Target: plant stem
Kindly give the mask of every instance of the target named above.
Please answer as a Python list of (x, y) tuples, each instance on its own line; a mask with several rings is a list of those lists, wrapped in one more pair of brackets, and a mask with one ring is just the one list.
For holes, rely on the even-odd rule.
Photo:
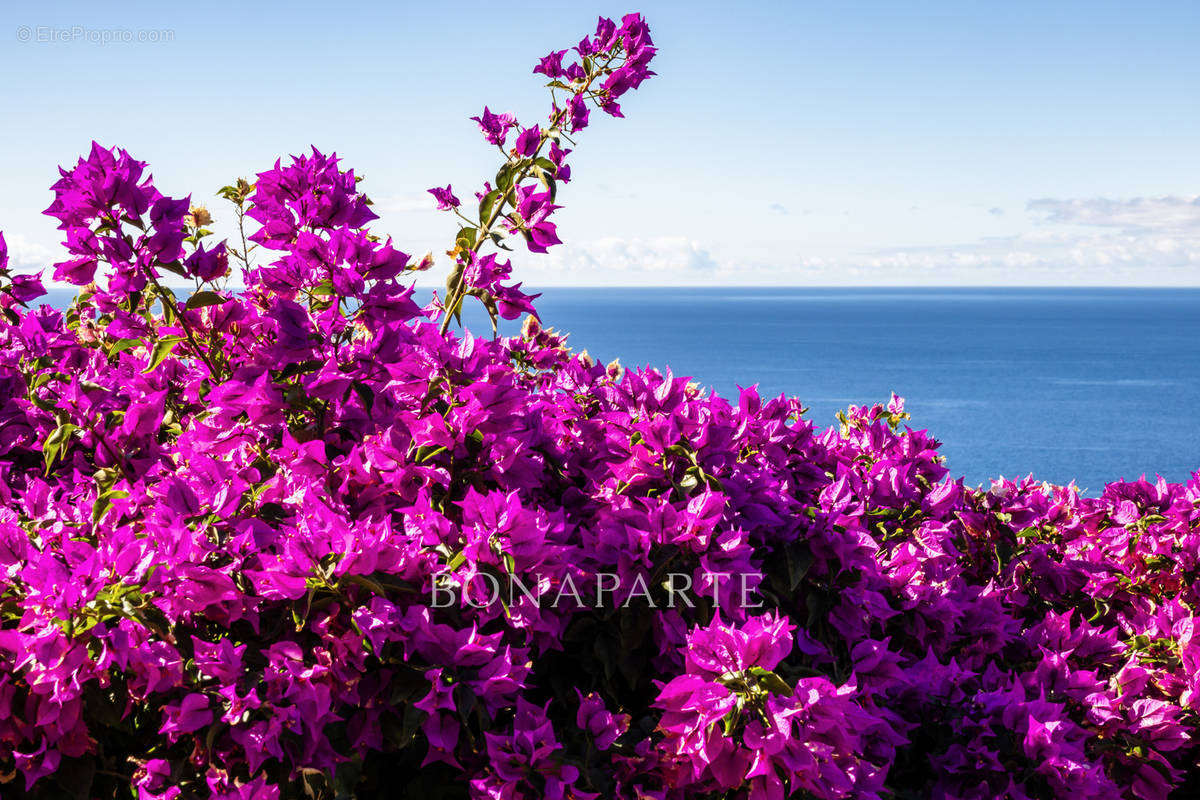
[(173, 293), (161, 285), (156, 277), (148, 273), (149, 280), (156, 288), (163, 303), (169, 305), (174, 315), (178, 320), (193, 351), (208, 368), (213, 378), (218, 377), (218, 371), (208, 355), (199, 345), (191, 327), (181, 312)]
[[(552, 116), (550, 127), (542, 131), (535, 151), (528, 159), (528, 164), (512, 182), (511, 186), (495, 203), (487, 219), (476, 230), (475, 243), (464, 253), (459, 255), (458, 259), (465, 259), (464, 265), (469, 264), (472, 256), (480, 250), (484, 241), (490, 237), (492, 227), (501, 216), (505, 206), (525, 179), (545, 144), (550, 139), (549, 130), (560, 134), (560, 127), (569, 110), (565, 105)], [(459, 276), (452, 289), (448, 290), (440, 332), (443, 336), (448, 329), (454, 310), (463, 300), (467, 290), (464, 271)], [(615, 56), (610, 56), (603, 66), (594, 68), (583, 85), (572, 94), (583, 95), (587, 93), (592, 83), (612, 61)]]

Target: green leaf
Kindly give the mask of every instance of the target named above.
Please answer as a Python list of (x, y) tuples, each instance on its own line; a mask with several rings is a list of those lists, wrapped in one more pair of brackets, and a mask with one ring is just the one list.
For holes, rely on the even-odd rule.
[[(309, 587), (307, 592), (303, 600), (297, 600), (293, 605), (291, 611), (296, 630), (300, 631), (304, 629), (310, 611), (312, 607), (315, 593), (314, 584), (314, 579), (310, 577), (307, 582)], [(303, 603), (303, 609), (296, 604)]]
[(332, 788), (334, 800), (348, 800), (357, 796), (357, 788), (363, 778), (362, 756), (356, 756), (350, 760), (340, 763), (335, 769)]
[(30, 389), (33, 390), (40, 388), (53, 380), (68, 381), (70, 380), (66, 374), (59, 372), (41, 372), (34, 377), (30, 384)]
[(192, 294), (189, 298), (186, 304), (186, 309), (192, 309), (216, 305), (226, 302), (229, 299), (213, 291), (199, 291)]
[(793, 692), (792, 687), (783, 680), (779, 675), (760, 666), (753, 666), (749, 671), (756, 679), (758, 684), (773, 693), (786, 696), (790, 696)]
[(535, 176), (549, 192), (552, 201), (556, 198), (557, 190), (557, 183), (555, 179), (557, 174), (557, 168), (547, 157), (540, 157), (535, 160), (533, 168), (533, 173)]
[(76, 425), (69, 423), (63, 423), (48, 435), (42, 446), (43, 455), (47, 473), (62, 451), (75, 431), (79, 429)]
[(343, 575), (342, 581), (352, 583), (361, 586), (375, 595), (386, 596), (386, 589), (377, 582), (364, 575), (352, 574)]
[(318, 360), (306, 360), (299, 362), (294, 362), (290, 363), (275, 376), (277, 380), (283, 381), (302, 373), (308, 373), (321, 367), (325, 362)]
[(556, 199), (557, 191), (557, 184), (555, 179), (552, 174), (544, 171), (539, 171), (538, 176), (541, 182), (548, 191), (552, 202)]
[(112, 357), (120, 353), (135, 347), (141, 346), (143, 342), (137, 339), (123, 338), (114, 341), (108, 349), (108, 356)]
[(1102, 619), (1110, 610), (1109, 603), (1100, 597), (1096, 597), (1092, 599), (1095, 611), (1088, 619), (1088, 623), (1095, 623)]
[(106, 512), (111, 508), (113, 499), (128, 497), (130, 492), (123, 490), (114, 490), (106, 491), (100, 494), (93, 506), (92, 515), (93, 524), (99, 524)]
[(461, 281), (465, 270), (465, 265), (461, 262), (456, 262), (455, 266), (447, 276), (446, 283), (447, 299), (449, 299), (454, 292)]
[(815, 560), (814, 554), (806, 543), (798, 542), (788, 546), (785, 552), (789, 586), (793, 592), (797, 589)]
[(473, 248), (475, 244), (478, 229), (473, 227), (463, 227), (459, 232), (456, 238), (456, 244), (464, 250), (469, 250)]
[(498, 334), (498, 325), (499, 313), (497, 303), (495, 297), (489, 292), (479, 287), (475, 287), (468, 291), (468, 294), (479, 299), (487, 311), (490, 319), (494, 334)]
[(365, 383), (358, 381), (353, 381), (351, 387), (358, 395), (363, 404), (365, 409), (369, 412), (373, 409), (375, 394), (373, 390)]
[(153, 348), (148, 366), (143, 370), (143, 374), (152, 372), (171, 354), (174, 349), (184, 338), (180, 336), (169, 336), (163, 338), (156, 342)]
[(499, 198), (501, 193), (499, 189), (493, 189), (484, 196), (479, 205), (479, 219), (481, 226), (485, 225), (490, 221), (492, 212)]
[(185, 278), (191, 277), (187, 272), (179, 261), (174, 261), (172, 262), (159, 264), (162, 268), (178, 276)]
[(58, 410), (57, 404), (52, 400), (48, 399), (36, 394), (32, 394), (29, 398), (31, 404), (45, 411), (54, 412)]
[(505, 196), (511, 191), (515, 175), (514, 165), (510, 163), (503, 166), (498, 172), (496, 176), (496, 189), (500, 192), (502, 196)]
[(177, 321), (176, 306), (172, 303), (168, 303), (166, 299), (164, 298), (161, 303), (163, 312), (163, 319), (167, 325), (174, 325)]
[(402, 724), (400, 730), (400, 734), (392, 743), (399, 749), (405, 749), (413, 740), (421, 724), (427, 715), (410, 703), (405, 706)]
[(446, 446), (442, 445), (426, 444), (418, 447), (415, 454), (415, 463), (422, 463), (430, 459), (439, 454), (448, 450)]

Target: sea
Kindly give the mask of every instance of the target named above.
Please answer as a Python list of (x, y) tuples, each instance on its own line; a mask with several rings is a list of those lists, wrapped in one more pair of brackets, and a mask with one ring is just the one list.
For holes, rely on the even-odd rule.
[[(734, 400), (740, 387), (754, 386), (764, 396), (795, 395), (808, 409), (806, 417), (821, 427), (836, 424), (835, 413), (849, 406), (886, 402), (893, 392), (904, 398), (913, 430), (925, 429), (939, 441), (952, 474), (986, 487), (994, 477), (1027, 477), (1063, 484), (1072, 482), (1092, 497), (1111, 481), (1161, 477), (1185, 482), (1200, 466), (1200, 289), (1042, 288), (669, 288), (545, 288), (536, 304), (545, 325), (570, 333), (569, 344), (605, 362), (618, 358), (624, 367), (668, 368)], [(491, 335), (483, 313), (469, 312), (465, 323), (477, 334)], [(506, 323), (501, 332), (515, 333), (519, 322)]]
[(738, 387), (756, 386), (763, 396), (794, 395), (809, 409), (806, 417), (820, 427), (836, 424), (835, 413), (849, 406), (886, 402), (894, 392), (904, 398), (913, 430), (925, 429), (939, 441), (949, 469), (972, 485), (988, 485), (993, 478), (1028, 476), (1064, 485), (1072, 481), (1087, 495), (1097, 495), (1109, 481), (1162, 477), (1179, 483), (1200, 469), (1200, 289), (1048, 288), (668, 288), (568, 289), (545, 289), (537, 305), (545, 325), (572, 332), (568, 343), (606, 362), (617, 357), (625, 367), (651, 366), (691, 378), (725, 396), (736, 399)]

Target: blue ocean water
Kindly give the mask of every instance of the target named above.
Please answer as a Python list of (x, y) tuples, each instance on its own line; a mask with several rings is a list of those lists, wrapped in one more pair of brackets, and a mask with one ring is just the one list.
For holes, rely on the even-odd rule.
[[(785, 394), (798, 397), (809, 410), (807, 417), (822, 427), (835, 423), (834, 413), (851, 404), (885, 402), (893, 391), (905, 398), (913, 429), (926, 429), (940, 441), (952, 473), (978, 485), (998, 476), (1023, 476), (1076, 485), (1093, 496), (1109, 481), (1159, 475), (1173, 481), (1185, 481), (1200, 464), (1200, 289), (994, 288), (836, 288), (814, 289), (770, 288), (555, 288), (545, 290), (537, 305), (545, 325), (571, 332), (569, 343), (605, 362), (619, 357), (625, 367), (665, 367), (735, 399), (738, 386), (756, 385), (764, 396)], [(472, 331), (491, 334), (481, 311), (466, 315)], [(54, 292), (50, 301), (61, 306), (69, 299)], [(514, 334), (515, 321), (502, 329)]]
[(606, 361), (619, 356), (623, 366), (665, 366), (733, 398), (737, 387), (757, 384), (763, 395), (792, 394), (810, 409), (807, 417), (823, 427), (834, 423), (834, 413), (850, 404), (885, 402), (893, 391), (905, 398), (913, 429), (926, 429), (942, 442), (949, 469), (976, 485), (998, 476), (1025, 476), (1064, 484), (1073, 480), (1090, 495), (1112, 480), (1161, 476), (1183, 482), (1200, 464), (1200, 290), (1174, 289), (759, 288), (727, 289), (656, 288), (652, 289), (547, 289), (537, 305), (546, 325), (571, 332), (570, 344)]

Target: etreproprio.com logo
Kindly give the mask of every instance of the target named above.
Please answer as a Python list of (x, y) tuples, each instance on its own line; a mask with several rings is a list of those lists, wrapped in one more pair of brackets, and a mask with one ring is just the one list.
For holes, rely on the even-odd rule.
[(61, 26), (39, 25), (32, 26), (23, 25), (16, 28), (16, 40), (22, 43), (48, 43), (55, 44), (82, 43), (106, 45), (111, 44), (148, 44), (173, 42), (175, 38), (175, 29), (135, 29), (113, 28), (92, 28), (81, 25)]

